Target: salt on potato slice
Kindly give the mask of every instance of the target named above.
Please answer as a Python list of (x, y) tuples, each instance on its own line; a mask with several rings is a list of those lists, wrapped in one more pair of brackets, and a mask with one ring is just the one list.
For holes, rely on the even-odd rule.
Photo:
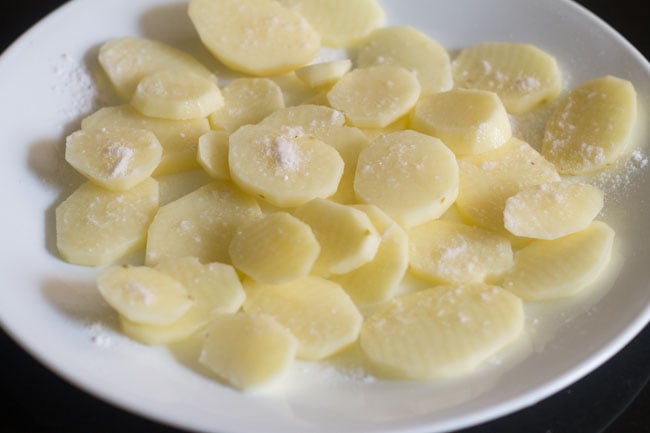
[(69, 135), (66, 139), (65, 159), (78, 171), (90, 180), (103, 187), (115, 191), (126, 191), (151, 176), (160, 162), (162, 154), (162, 148), (156, 136), (151, 132), (143, 129), (121, 128), (104, 129), (91, 131), (79, 130)]
[(287, 373), (294, 361), (298, 344), (296, 339), (286, 327), (280, 324), (271, 316), (263, 314), (254, 314), (239, 313), (235, 314), (221, 314), (214, 318), (210, 324), (202, 346), (199, 361), (231, 385), (241, 390), (252, 391), (267, 387), (282, 379)]
[(229, 251), (232, 262), (236, 268), (260, 283), (280, 284), (305, 276), (309, 273), (320, 252), (320, 245), (310, 227), (299, 219), (285, 212), (275, 212), (240, 227), (230, 242)]
[(244, 285), (247, 295), (243, 310), (250, 314), (267, 314), (272, 316), (281, 324), (288, 328), (298, 341), (297, 357), (306, 360), (320, 360), (341, 351), (357, 340), (362, 321), (362, 316), (346, 292), (337, 284), (325, 279), (313, 276), (307, 276), (284, 284), (274, 285), (257, 283), (248, 279), (244, 280)]
[(214, 81), (184, 70), (169, 69), (155, 72), (145, 76), (138, 84), (130, 102), (138, 111), (147, 116), (175, 120), (187, 120), (205, 117), (216, 111), (224, 105), (224, 101), (218, 86)]
[(228, 162), (229, 148), (229, 134), (224, 131), (210, 131), (199, 137), (197, 156), (197, 160), (203, 169), (213, 178), (223, 180), (230, 180), (230, 175)]
[(487, 359), (512, 342), (521, 334), (524, 324), (524, 313), (521, 300), (509, 292), (496, 286), (475, 283), (469, 284), (434, 287), (389, 300), (386, 306), (365, 319), (359, 338), (361, 349), (378, 375), (389, 378), (423, 380), (457, 377), (471, 372)]
[(412, 72), (418, 78), (423, 94), (434, 93), (450, 90), (453, 86), (450, 58), (445, 48), (436, 41), (415, 28), (408, 26), (391, 26), (375, 30), (358, 46), (356, 61), (358, 67), (363, 68), (379, 65), (390, 65), (402, 67)]
[(320, 35), (324, 46), (340, 48), (348, 48), (359, 42), (374, 30), (382, 25), (384, 21), (384, 12), (376, 0), (279, 0), (280, 3), (294, 10), (301, 15), (305, 17)]
[(411, 271), (420, 277), (434, 284), (465, 283), (477, 283), (492, 280), (510, 268), (513, 263), (513, 254), (510, 242), (506, 237), (479, 227), (466, 225), (459, 222), (440, 220), (434, 220), (410, 229), (408, 233), (409, 262)]
[(154, 118), (142, 115), (130, 105), (119, 105), (121, 106), (104, 107), (82, 120), (81, 129), (86, 131), (116, 128), (134, 128), (148, 130), (154, 133), (158, 139), (163, 149), (161, 160), (154, 172), (155, 177), (191, 169), (199, 168), (196, 158), (197, 144), (199, 137), (210, 130), (210, 126), (208, 120), (204, 118), (187, 120), (171, 120)]
[(610, 259), (615, 233), (606, 223), (595, 221), (585, 229), (560, 238), (549, 240), (536, 240), (515, 253), (514, 267), (505, 274), (500, 282), (501, 286), (528, 301), (542, 301), (572, 296), (582, 290), (602, 273)]
[(200, 38), (209, 51), (224, 64), (234, 70), (254, 75), (271, 75), (289, 72), (310, 62), (316, 55), (320, 47), (320, 37), (304, 17), (272, 0), (190, 0), (188, 10), (189, 16)]
[(103, 270), (97, 277), (97, 287), (104, 300), (123, 316), (134, 322), (155, 325), (168, 325), (179, 319), (191, 306), (193, 301), (191, 296), (180, 282), (161, 272), (145, 266), (124, 266), (111, 267)]
[(238, 227), (262, 216), (261, 211), (256, 199), (244, 193), (232, 183), (227, 181), (214, 181), (160, 208), (151, 223), (148, 232), (146, 251), (146, 264), (154, 265), (165, 259), (192, 256), (196, 257), (203, 262), (215, 262), (230, 263), (228, 246)]
[(261, 125), (278, 127), (298, 127), (303, 129), (306, 134), (319, 135), (326, 134), (331, 127), (344, 126), (345, 122), (345, 117), (343, 113), (335, 109), (320, 105), (306, 104), (286, 108), (275, 111), (260, 122)]
[(523, 190), (507, 199), (504, 211), (504, 225), (508, 231), (518, 236), (549, 240), (558, 238), (584, 229), (591, 224), (604, 205), (604, 192), (597, 187), (583, 183), (564, 181), (536, 185)]
[(147, 230), (158, 208), (158, 183), (150, 177), (128, 191), (118, 192), (107, 190), (88, 181), (79, 187), (57, 207), (55, 212), (57, 247), (63, 259), (71, 263), (90, 266), (108, 265), (126, 254), (136, 250), (145, 244)]
[(249, 193), (265, 200), (276, 206), (283, 207), (297, 206), (313, 199), (327, 197), (336, 192), (339, 181), (343, 173), (343, 161), (335, 149), (310, 135), (306, 134), (303, 128), (287, 126), (274, 127), (263, 122), (258, 125), (247, 125), (240, 128), (231, 135), (229, 141), (229, 164), (231, 177), (236, 184)]
[(296, 76), (312, 88), (316, 89), (326, 86), (331, 85), (337, 81), (351, 69), (352, 64), (349, 59), (345, 59), (341, 60), (336, 60), (308, 65), (300, 68), (295, 71)]
[(314, 264), (314, 273), (326, 276), (332, 274), (341, 274), (349, 272), (372, 260), (376, 253), (381, 239), (370, 219), (364, 212), (349, 206), (322, 199), (315, 199), (295, 209), (294, 215), (309, 225), (313, 231), (321, 247), (320, 254)]
[(371, 261), (348, 273), (330, 276), (331, 280), (341, 285), (357, 305), (362, 306), (374, 305), (393, 297), (397, 292), (408, 266), (408, 237), (404, 230), (387, 215), (377, 207), (372, 205), (354, 205), (353, 207), (362, 211), (370, 218), (380, 237), (380, 241), (375, 256)]
[(550, 161), (554, 163), (560, 173), (573, 175), (591, 172), (602, 169), (613, 163), (623, 155), (629, 144), (637, 117), (637, 98), (633, 83), (610, 75), (582, 83), (570, 92), (555, 110), (547, 122), (542, 147), (542, 154)]
[(403, 68), (394, 66), (376, 66), (354, 70), (343, 76), (330, 90), (327, 97), (332, 107), (345, 113), (346, 117), (353, 126), (373, 128), (381, 128), (386, 126), (408, 113), (416, 103), (420, 95), (420, 85), (415, 75)]
[(452, 64), (453, 79), (458, 87), (491, 91), (498, 94), (509, 113), (518, 115), (523, 114), (557, 97), (562, 89), (562, 81), (560, 71), (555, 58), (534, 45), (522, 43), (502, 42), (484, 42), (462, 49), (460, 53), (454, 60)]
[(407, 227), (414, 226), (439, 217), (453, 204), (458, 194), (459, 176), (458, 165), (454, 154), (439, 139), (413, 131), (407, 130), (384, 135), (371, 142), (359, 155), (354, 184), (355, 193), (363, 202), (376, 205), (403, 226)]
[(221, 91), (224, 101), (224, 106), (210, 115), (209, 120), (213, 129), (222, 129), (230, 133), (244, 125), (257, 123), (275, 111), (285, 107), (284, 97), (281, 88), (272, 80), (268, 78), (255, 78), (245, 77), (232, 80)]
[(495, 93), (481, 90), (454, 89), (449, 91), (422, 96), (411, 113), (411, 127), (415, 130), (431, 135), (440, 139), (457, 155), (476, 154), (499, 147), (512, 137), (512, 132), (509, 117), (501, 101)]
[(456, 203), (457, 208), (464, 220), (501, 233), (505, 232), (503, 217), (506, 200), (520, 191), (534, 185), (550, 182), (559, 181), (560, 177), (553, 164), (544, 159), (538, 152), (525, 142), (513, 137), (508, 142), (496, 149), (476, 155), (467, 156), (459, 159), (460, 177), (459, 193)]

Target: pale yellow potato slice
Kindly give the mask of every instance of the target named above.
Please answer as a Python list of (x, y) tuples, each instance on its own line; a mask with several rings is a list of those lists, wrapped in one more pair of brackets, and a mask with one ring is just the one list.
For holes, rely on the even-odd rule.
[(314, 264), (314, 273), (325, 276), (348, 273), (371, 261), (375, 256), (381, 239), (367, 214), (360, 210), (349, 206), (322, 199), (315, 199), (297, 208), (294, 212), (295, 216), (309, 225), (321, 247), (319, 256)]
[(108, 265), (123, 256), (144, 246), (148, 228), (158, 208), (158, 183), (150, 177), (126, 192), (113, 192), (88, 182), (84, 183), (55, 209), (57, 247), (62, 258), (71, 263), (90, 266)]
[(392, 26), (376, 30), (358, 47), (356, 65), (362, 68), (379, 65), (390, 65), (402, 67), (412, 72), (418, 78), (423, 94), (434, 93), (450, 90), (453, 85), (451, 66), (449, 55), (443, 46), (417, 29), (409, 26)]
[(158, 139), (163, 149), (161, 160), (153, 174), (159, 176), (192, 169), (199, 168), (196, 158), (198, 138), (211, 129), (208, 120), (204, 118), (188, 120), (173, 120), (152, 118), (143, 115), (129, 105), (121, 105), (122, 106), (105, 107), (83, 119), (81, 126), (85, 131), (118, 128), (137, 128), (152, 131)]
[(316, 198), (324, 198), (335, 193), (344, 168), (343, 160), (334, 148), (306, 133), (303, 128), (290, 126), (275, 126), (263, 123), (258, 125), (246, 125), (234, 132), (229, 138), (229, 166), (232, 180), (246, 192), (267, 201), (276, 206), (283, 207), (297, 206)]
[(157, 138), (152, 132), (142, 129), (120, 128), (103, 129), (91, 131), (79, 130), (69, 135), (66, 139), (65, 159), (78, 171), (90, 180), (103, 187), (115, 191), (126, 191), (151, 176), (160, 162), (162, 154), (162, 148)]
[(262, 213), (255, 199), (244, 193), (229, 181), (214, 181), (170, 203), (160, 207), (149, 227), (146, 250), (146, 264), (154, 265), (165, 259), (192, 256), (196, 257), (203, 262), (215, 262), (230, 263), (228, 246), (237, 229), (241, 225), (261, 217)]
[(574, 182), (562, 181), (536, 185), (523, 190), (507, 199), (504, 211), (504, 225), (507, 230), (517, 236), (550, 240), (558, 238), (584, 229), (591, 224), (603, 207), (604, 203), (604, 192), (597, 187), (587, 184)]
[(271, 316), (263, 314), (254, 314), (238, 313), (236, 314), (221, 314), (214, 318), (210, 324), (202, 346), (199, 362), (211, 370), (234, 387), (242, 390), (251, 391), (269, 386), (282, 379), (287, 373), (294, 361), (298, 344), (296, 339), (286, 327), (281, 325)]
[(460, 177), (460, 184), (458, 197), (456, 203), (457, 208), (464, 220), (501, 233), (505, 232), (503, 217), (506, 200), (520, 191), (534, 185), (561, 180), (553, 164), (544, 159), (539, 153), (528, 144), (518, 139), (513, 137), (508, 142), (496, 149), (476, 155), (469, 156), (459, 159)]
[(184, 70), (169, 69), (155, 72), (145, 76), (138, 84), (130, 102), (138, 111), (147, 116), (175, 120), (187, 120), (205, 117), (216, 111), (224, 105), (224, 101), (218, 86), (214, 81)]
[(250, 314), (267, 314), (272, 316), (281, 324), (288, 328), (298, 341), (297, 358), (309, 360), (320, 360), (341, 351), (357, 340), (362, 321), (362, 316), (350, 298), (340, 286), (328, 280), (313, 276), (308, 276), (285, 284), (276, 285), (260, 284), (248, 279), (243, 282), (248, 296), (244, 304), (244, 311)]
[(546, 126), (542, 148), (542, 153), (547, 159), (555, 164), (561, 174), (582, 174), (602, 169), (612, 164), (624, 154), (630, 142), (637, 116), (637, 101), (636, 92), (631, 82), (612, 76), (605, 76), (581, 84), (566, 96), (550, 117)]
[(179, 319), (192, 305), (193, 299), (183, 285), (175, 279), (157, 270), (144, 266), (131, 266), (123, 265), (105, 269), (97, 276), (97, 286), (100, 294), (106, 302), (123, 316), (134, 322), (155, 325), (168, 325)]
[(346, 120), (343, 113), (330, 107), (319, 105), (306, 104), (286, 108), (275, 111), (259, 123), (263, 125), (277, 127), (299, 127), (303, 129), (306, 134), (319, 135), (326, 134), (330, 128), (338, 126), (344, 126)]
[(452, 63), (452, 70), (455, 83), (458, 87), (491, 91), (498, 94), (509, 113), (516, 114), (523, 114), (557, 97), (562, 89), (562, 80), (559, 68), (554, 57), (535, 46), (530, 44), (506, 42), (484, 42), (463, 49)]
[(159, 183), (159, 201), (160, 207), (174, 201), (215, 180), (204, 171), (206, 170), (200, 169), (184, 171), (155, 178)]
[(320, 47), (320, 37), (304, 17), (272, 0), (189, 0), (188, 14), (203, 43), (213, 55), (230, 68), (234, 70), (254, 75), (270, 75), (289, 72), (310, 62), (316, 55)]
[(383, 308), (365, 319), (360, 335), (360, 347), (378, 375), (389, 378), (423, 380), (457, 377), (471, 372), (488, 358), (507, 346), (520, 336), (524, 325), (524, 313), (521, 299), (496, 286), (475, 283), (470, 284), (434, 287), (393, 299)]
[(536, 240), (515, 253), (514, 267), (504, 275), (500, 283), (501, 286), (528, 301), (541, 301), (569, 297), (579, 292), (596, 279), (603, 271), (610, 259), (615, 233), (606, 223), (595, 221), (585, 229), (563, 237), (551, 240)]
[(394, 296), (397, 292), (408, 266), (408, 237), (403, 229), (382, 211), (378, 207), (371, 205), (355, 205), (354, 208), (361, 210), (369, 216), (381, 239), (374, 257), (371, 261), (346, 274), (330, 276), (331, 280), (341, 285), (357, 305), (362, 306), (373, 305), (384, 301)]
[(294, 10), (306, 18), (320, 35), (322, 44), (326, 46), (340, 48), (348, 48), (360, 41), (374, 30), (382, 25), (384, 21), (384, 12), (376, 0), (279, 0), (280, 3)]
[(351, 69), (352, 63), (348, 58), (343, 60), (336, 60), (308, 65), (300, 68), (295, 71), (296, 76), (312, 88), (317, 89), (322, 87), (331, 85), (337, 81)]
[(415, 130), (431, 135), (440, 139), (457, 155), (478, 154), (498, 147), (511, 138), (512, 132), (509, 118), (505, 108), (496, 94), (492, 92), (477, 90), (456, 89), (448, 91), (422, 96), (411, 113), (411, 127)]
[(285, 107), (283, 92), (276, 83), (268, 78), (252, 78), (246, 77), (236, 79), (228, 83), (221, 91), (224, 101), (224, 106), (210, 115), (209, 120), (213, 129), (222, 129), (230, 133), (244, 125), (257, 123), (275, 111)]
[(199, 138), (197, 154), (197, 160), (203, 169), (213, 178), (223, 180), (230, 180), (230, 174), (228, 161), (229, 149), (229, 134), (224, 131), (209, 131)]
[(508, 238), (479, 227), (466, 225), (462, 223), (442, 220), (434, 220), (410, 229), (408, 233), (409, 262), (411, 271), (419, 277), (436, 284), (479, 283), (494, 279), (512, 266), (513, 262), (513, 252)]
[(372, 128), (383, 128), (408, 113), (415, 105), (420, 95), (420, 86), (416, 76), (404, 68), (393, 66), (374, 66), (368, 68), (356, 69), (345, 75), (332, 87), (327, 96), (329, 102), (332, 107), (345, 113), (346, 117), (353, 126)]
[(285, 212), (275, 212), (240, 227), (230, 242), (229, 251), (232, 262), (236, 268), (260, 283), (278, 284), (283, 283), (308, 275), (320, 253), (320, 245), (310, 227), (299, 219)]
[(119, 95), (126, 100), (130, 99), (142, 78), (154, 72), (166, 69), (170, 69), (186, 71), (216, 82), (214, 75), (202, 64), (189, 54), (162, 42), (144, 38), (132, 37), (123, 37), (110, 40), (102, 45), (99, 52), (98, 59), (100, 64)]
[(443, 214), (454, 202), (458, 193), (459, 177), (458, 165), (454, 154), (439, 139), (413, 131), (401, 131), (381, 136), (372, 142), (360, 153), (354, 183), (354, 188), (357, 195), (363, 202), (376, 205), (403, 226), (408, 227), (417, 225), (436, 218)]

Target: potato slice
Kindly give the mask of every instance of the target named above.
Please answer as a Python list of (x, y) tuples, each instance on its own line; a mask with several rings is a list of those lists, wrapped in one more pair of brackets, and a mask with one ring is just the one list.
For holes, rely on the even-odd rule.
[(423, 94), (434, 93), (450, 90), (453, 85), (450, 60), (448, 53), (443, 46), (415, 28), (408, 26), (392, 26), (376, 30), (359, 46), (357, 56), (357, 65), (361, 68), (379, 65), (390, 65), (402, 67), (412, 72), (418, 79)]
[(313, 231), (321, 247), (320, 253), (314, 265), (314, 273), (327, 276), (331, 274), (342, 274), (347, 273), (369, 262), (374, 258), (381, 240), (369, 217), (362, 211), (349, 206), (322, 199), (315, 199), (297, 208), (294, 212), (295, 216), (309, 225)]
[(516, 114), (523, 114), (557, 97), (562, 89), (562, 81), (560, 72), (555, 58), (538, 48), (530, 44), (506, 42), (487, 42), (464, 48), (454, 60), (452, 66), (454, 81), (458, 87), (491, 91), (498, 94), (509, 113)]
[(234, 70), (254, 75), (270, 75), (289, 72), (310, 62), (316, 55), (320, 47), (320, 37), (304, 17), (272, 0), (190, 0), (188, 14), (203, 43), (213, 55), (230, 68)]
[(129, 105), (123, 105), (103, 108), (82, 120), (81, 129), (87, 131), (117, 128), (133, 128), (149, 130), (155, 134), (163, 148), (161, 160), (153, 174), (155, 177), (192, 169), (199, 168), (196, 158), (198, 140), (200, 136), (210, 130), (209, 122), (205, 118), (188, 120), (172, 120), (152, 118), (143, 115)]
[(408, 113), (417, 101), (420, 95), (420, 86), (416, 76), (404, 68), (393, 66), (375, 66), (370, 68), (356, 69), (342, 77), (332, 88), (327, 95), (328, 100), (332, 107), (343, 111), (351, 124), (358, 127), (379, 128), (384, 127)]
[(66, 142), (65, 158), (74, 168), (96, 184), (113, 191), (124, 191), (131, 188), (150, 177), (160, 162), (162, 153), (162, 148), (157, 138), (152, 132), (140, 129), (122, 128), (106, 129), (91, 131), (79, 130), (67, 137)]
[(541, 239), (552, 240), (587, 228), (595, 218), (603, 207), (604, 203), (604, 195), (603, 191), (589, 184), (563, 181), (536, 185), (523, 190), (507, 199), (504, 211), (504, 220), (505, 228), (510, 232), (518, 236)]
[(155, 325), (168, 325), (176, 321), (192, 306), (193, 300), (185, 288), (180, 282), (157, 270), (143, 266), (130, 266), (124, 265), (105, 269), (97, 276), (97, 287), (104, 300), (123, 316), (134, 322)]
[(336, 60), (308, 65), (300, 68), (295, 71), (296, 76), (312, 88), (316, 89), (334, 84), (337, 81), (351, 69), (352, 63), (348, 58), (343, 60)]
[(496, 94), (492, 92), (477, 90), (456, 89), (451, 91), (425, 95), (419, 100), (411, 115), (411, 127), (416, 130), (441, 139), (456, 155), (477, 154), (499, 147), (512, 137), (512, 133), (509, 118), (505, 108)]
[(408, 129), (413, 129), (410, 126), (410, 122), (409, 115), (405, 115), (388, 125), (382, 128), (360, 128), (368, 138), (371, 141), (379, 137), (379, 136)]
[(458, 165), (454, 155), (439, 139), (413, 131), (402, 131), (381, 136), (369, 144), (360, 154), (354, 182), (354, 188), (357, 195), (363, 202), (376, 205), (403, 226), (414, 226), (439, 217), (452, 205), (458, 193)]
[(213, 182), (214, 178), (210, 177), (204, 170), (200, 169), (185, 171), (155, 178), (159, 183), (160, 194), (159, 199), (160, 206), (165, 205), (182, 197), (207, 184)]
[(295, 217), (285, 212), (275, 212), (240, 227), (232, 239), (229, 247), (229, 251), (233, 264), (241, 271), (260, 283), (278, 284), (287, 282), (308, 275), (320, 252), (320, 246), (314, 234), (309, 226)]
[(572, 296), (584, 288), (601, 274), (610, 259), (615, 233), (606, 223), (596, 221), (584, 230), (553, 240), (536, 240), (515, 253), (514, 267), (504, 275), (500, 283), (501, 286), (528, 301), (541, 301)]
[(271, 316), (263, 314), (254, 314), (238, 313), (217, 315), (211, 323), (202, 346), (199, 362), (207, 367), (231, 385), (242, 390), (254, 390), (268, 386), (276, 382), (286, 375), (294, 360), (298, 344), (296, 339), (287, 328), (281, 325)]
[(210, 123), (213, 129), (222, 129), (230, 133), (242, 126), (248, 124), (256, 124), (275, 111), (285, 107), (282, 91), (275, 82), (268, 78), (252, 78), (247, 77), (235, 79), (222, 89), (224, 106), (209, 116)]
[(250, 314), (267, 314), (272, 316), (281, 324), (288, 328), (298, 341), (297, 358), (309, 360), (319, 360), (337, 353), (357, 340), (362, 321), (362, 316), (350, 298), (340, 286), (328, 280), (312, 276), (308, 276), (282, 285), (268, 285), (256, 283), (251, 280), (244, 280), (244, 286), (248, 296), (244, 306), (244, 311)]
[(636, 92), (631, 82), (612, 76), (607, 76), (588, 81), (576, 87), (560, 104), (554, 111), (547, 123), (543, 141), (542, 154), (557, 167), (558, 171), (563, 174), (582, 174), (602, 169), (613, 163), (623, 155), (629, 144), (637, 117), (637, 109)]
[(139, 83), (131, 99), (131, 103), (138, 111), (147, 116), (175, 120), (187, 120), (205, 117), (216, 111), (224, 105), (224, 101), (219, 89), (214, 81), (187, 71), (171, 69), (158, 71), (145, 76)]
[(470, 226), (457, 222), (438, 220), (434, 220), (408, 230), (409, 261), (412, 272), (421, 278), (436, 284), (474, 283), (484, 282), (501, 274), (512, 266), (513, 262), (512, 248), (508, 239), (493, 232), (474, 226)]
[(384, 13), (376, 0), (279, 0), (280, 3), (294, 10), (306, 18), (309, 22), (320, 35), (322, 40), (322, 44), (329, 47), (344, 48), (350, 47), (360, 41), (374, 30), (382, 25), (384, 20)]
[(521, 334), (524, 323), (524, 313), (521, 300), (507, 291), (495, 286), (480, 284), (467, 284), (454, 286), (438, 286), (390, 300), (386, 307), (376, 312), (365, 320), (360, 335), (360, 345), (365, 355), (380, 376), (402, 379), (421, 380), (455, 377), (471, 372), (489, 357), (508, 345)]
[(216, 179), (225, 180), (230, 180), (230, 175), (228, 162), (229, 148), (229, 136), (227, 132), (223, 131), (210, 131), (200, 136), (198, 144), (197, 161), (210, 176)]
[(285, 107), (291, 107), (308, 104), (308, 101), (316, 96), (317, 92), (296, 76), (295, 72), (289, 72), (291, 73), (278, 75), (270, 77), (273, 82), (280, 87), (283, 97)]
[(57, 247), (63, 259), (71, 263), (90, 266), (98, 266), (110, 264), (126, 254), (144, 246), (148, 228), (158, 208), (158, 183), (150, 177), (126, 192), (112, 192), (88, 182), (84, 183), (55, 209)]
[(203, 262), (215, 262), (230, 263), (228, 246), (237, 229), (241, 225), (261, 217), (262, 213), (255, 199), (244, 193), (231, 182), (223, 181), (214, 181), (160, 208), (156, 214), (149, 228), (146, 251), (146, 264), (154, 265), (167, 258), (175, 258), (193, 255)]

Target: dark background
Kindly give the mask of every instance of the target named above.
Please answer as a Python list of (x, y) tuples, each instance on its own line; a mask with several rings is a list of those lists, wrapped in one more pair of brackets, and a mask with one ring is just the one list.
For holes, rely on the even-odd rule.
[[(468, 433), (650, 433), (650, 327), (646, 327), (626, 348), (604, 365), (580, 381), (549, 398), (529, 408), (492, 422), (462, 431)], [(49, 433), (54, 432), (77, 433), (112, 433), (116, 432), (181, 433), (181, 431), (152, 422), (113, 407), (71, 386), (40, 365), (0, 330), (0, 433)], [(583, 0), (579, 2), (610, 24), (642, 52), (646, 58), (650, 58), (650, 15), (645, 4), (634, 0)], [(2, 0), (0, 7), (0, 52), (4, 50), (8, 45), (41, 18), (64, 2), (60, 0)]]

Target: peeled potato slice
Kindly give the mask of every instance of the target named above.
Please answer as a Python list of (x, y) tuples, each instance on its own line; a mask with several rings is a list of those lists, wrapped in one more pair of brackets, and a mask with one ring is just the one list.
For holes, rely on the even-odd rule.
[(190, 0), (188, 14), (202, 41), (209, 51), (222, 62), (232, 69), (254, 75), (270, 75), (288, 72), (308, 63), (312, 60), (320, 47), (320, 37), (304, 17), (272, 0)]
[(380, 128), (386, 126), (409, 112), (416, 102), (420, 94), (420, 86), (415, 76), (404, 68), (393, 66), (376, 66), (362, 69), (356, 69), (342, 77), (332, 88), (327, 95), (328, 100), (332, 107), (344, 112), (351, 124), (358, 127)]
[(106, 269), (97, 276), (97, 287), (103, 298), (116, 310), (123, 316), (134, 322), (157, 325), (168, 325), (179, 319), (192, 305), (192, 298), (180, 282), (157, 270), (143, 266), (119, 266)]
[(320, 246), (314, 234), (308, 225), (286, 212), (276, 212), (265, 216), (260, 219), (247, 224), (239, 228), (230, 243), (229, 251), (233, 264), (241, 271), (260, 283), (281, 284), (305, 276), (309, 273), (320, 252)]
[(585, 229), (596, 217), (604, 205), (604, 192), (589, 184), (569, 182), (558, 182), (546, 183), (525, 189), (507, 199), (504, 211), (504, 220), (505, 228), (510, 232), (518, 236), (550, 240), (555, 239)]
[(568, 297), (580, 291), (597, 278), (601, 273), (610, 259), (615, 233), (607, 224), (596, 220), (587, 229), (553, 240), (536, 240), (516, 253), (513, 268), (505, 274), (500, 284), (506, 289), (528, 301), (540, 301)]
[(71, 263), (90, 266), (106, 265), (144, 245), (148, 228), (158, 208), (158, 183), (150, 177), (126, 192), (112, 192), (88, 182), (83, 184), (58, 206), (55, 211), (56, 223), (57, 247), (63, 259)]
[(625, 152), (632, 134), (637, 115), (636, 92), (631, 82), (610, 75), (583, 83), (575, 88), (554, 111), (546, 126), (542, 149), (542, 153), (547, 159), (555, 164), (559, 172), (565, 174), (581, 174), (601, 169), (613, 163)]
[(80, 130), (68, 136), (66, 140), (65, 159), (78, 171), (95, 183), (110, 190), (117, 191), (126, 191), (151, 176), (161, 159), (162, 147), (154, 134), (148, 130), (126, 128), (106, 129), (90, 131)]
[(296, 76), (312, 88), (317, 88), (333, 84), (349, 71), (352, 65), (351, 61), (349, 59), (345, 59), (313, 64), (302, 67), (295, 71)]
[(540, 105), (555, 98), (562, 91), (562, 84), (561, 75), (556, 60), (549, 54), (530, 44), (503, 42), (485, 42), (470, 47), (464, 48), (452, 63), (453, 78), (458, 87), (491, 91), (498, 94), (509, 113), (516, 114), (523, 114), (530, 111)]
[(224, 131), (210, 131), (199, 137), (197, 159), (202, 168), (213, 178), (223, 180), (230, 180), (230, 175), (228, 162), (229, 146), (229, 135)]
[(392, 26), (376, 30), (358, 47), (357, 65), (362, 68), (379, 65), (390, 65), (402, 67), (414, 73), (420, 84), (423, 94), (434, 93), (450, 90), (453, 85), (450, 60), (448, 53), (440, 44), (415, 28), (407, 26)]
[(456, 155), (477, 154), (499, 147), (512, 136), (510, 121), (505, 108), (496, 94), (492, 92), (476, 90), (455, 89), (451, 91), (422, 96), (411, 114), (411, 127), (416, 130), (441, 139)]
[(511, 246), (508, 239), (495, 233), (478, 227), (465, 225), (461, 223), (441, 220), (434, 220), (408, 230), (409, 246), (409, 261), (411, 269), (416, 275), (433, 283), (464, 283), (483, 282), (487, 279), (499, 275), (511, 267), (513, 262), (513, 256)]
[(399, 223), (407, 227), (417, 225), (440, 216), (452, 205), (458, 193), (458, 165), (454, 155), (439, 139), (414, 131), (403, 131), (381, 136), (369, 144), (360, 154), (354, 182), (354, 188), (357, 195), (363, 202), (376, 205)]
[(362, 316), (350, 298), (340, 286), (328, 280), (312, 276), (308, 276), (285, 284), (277, 285), (267, 285), (255, 283), (251, 280), (244, 280), (244, 286), (248, 296), (244, 306), (244, 311), (250, 314), (267, 314), (272, 316), (281, 324), (288, 328), (298, 341), (297, 358), (311, 360), (321, 360), (347, 347), (357, 339), (362, 321)]
[(489, 357), (509, 344), (520, 335), (524, 324), (524, 314), (521, 300), (507, 291), (495, 286), (480, 284), (468, 284), (453, 286), (438, 286), (390, 300), (386, 307), (374, 313), (365, 320), (360, 335), (360, 345), (365, 355), (379, 375), (391, 378), (422, 380), (452, 377), (471, 372)]

